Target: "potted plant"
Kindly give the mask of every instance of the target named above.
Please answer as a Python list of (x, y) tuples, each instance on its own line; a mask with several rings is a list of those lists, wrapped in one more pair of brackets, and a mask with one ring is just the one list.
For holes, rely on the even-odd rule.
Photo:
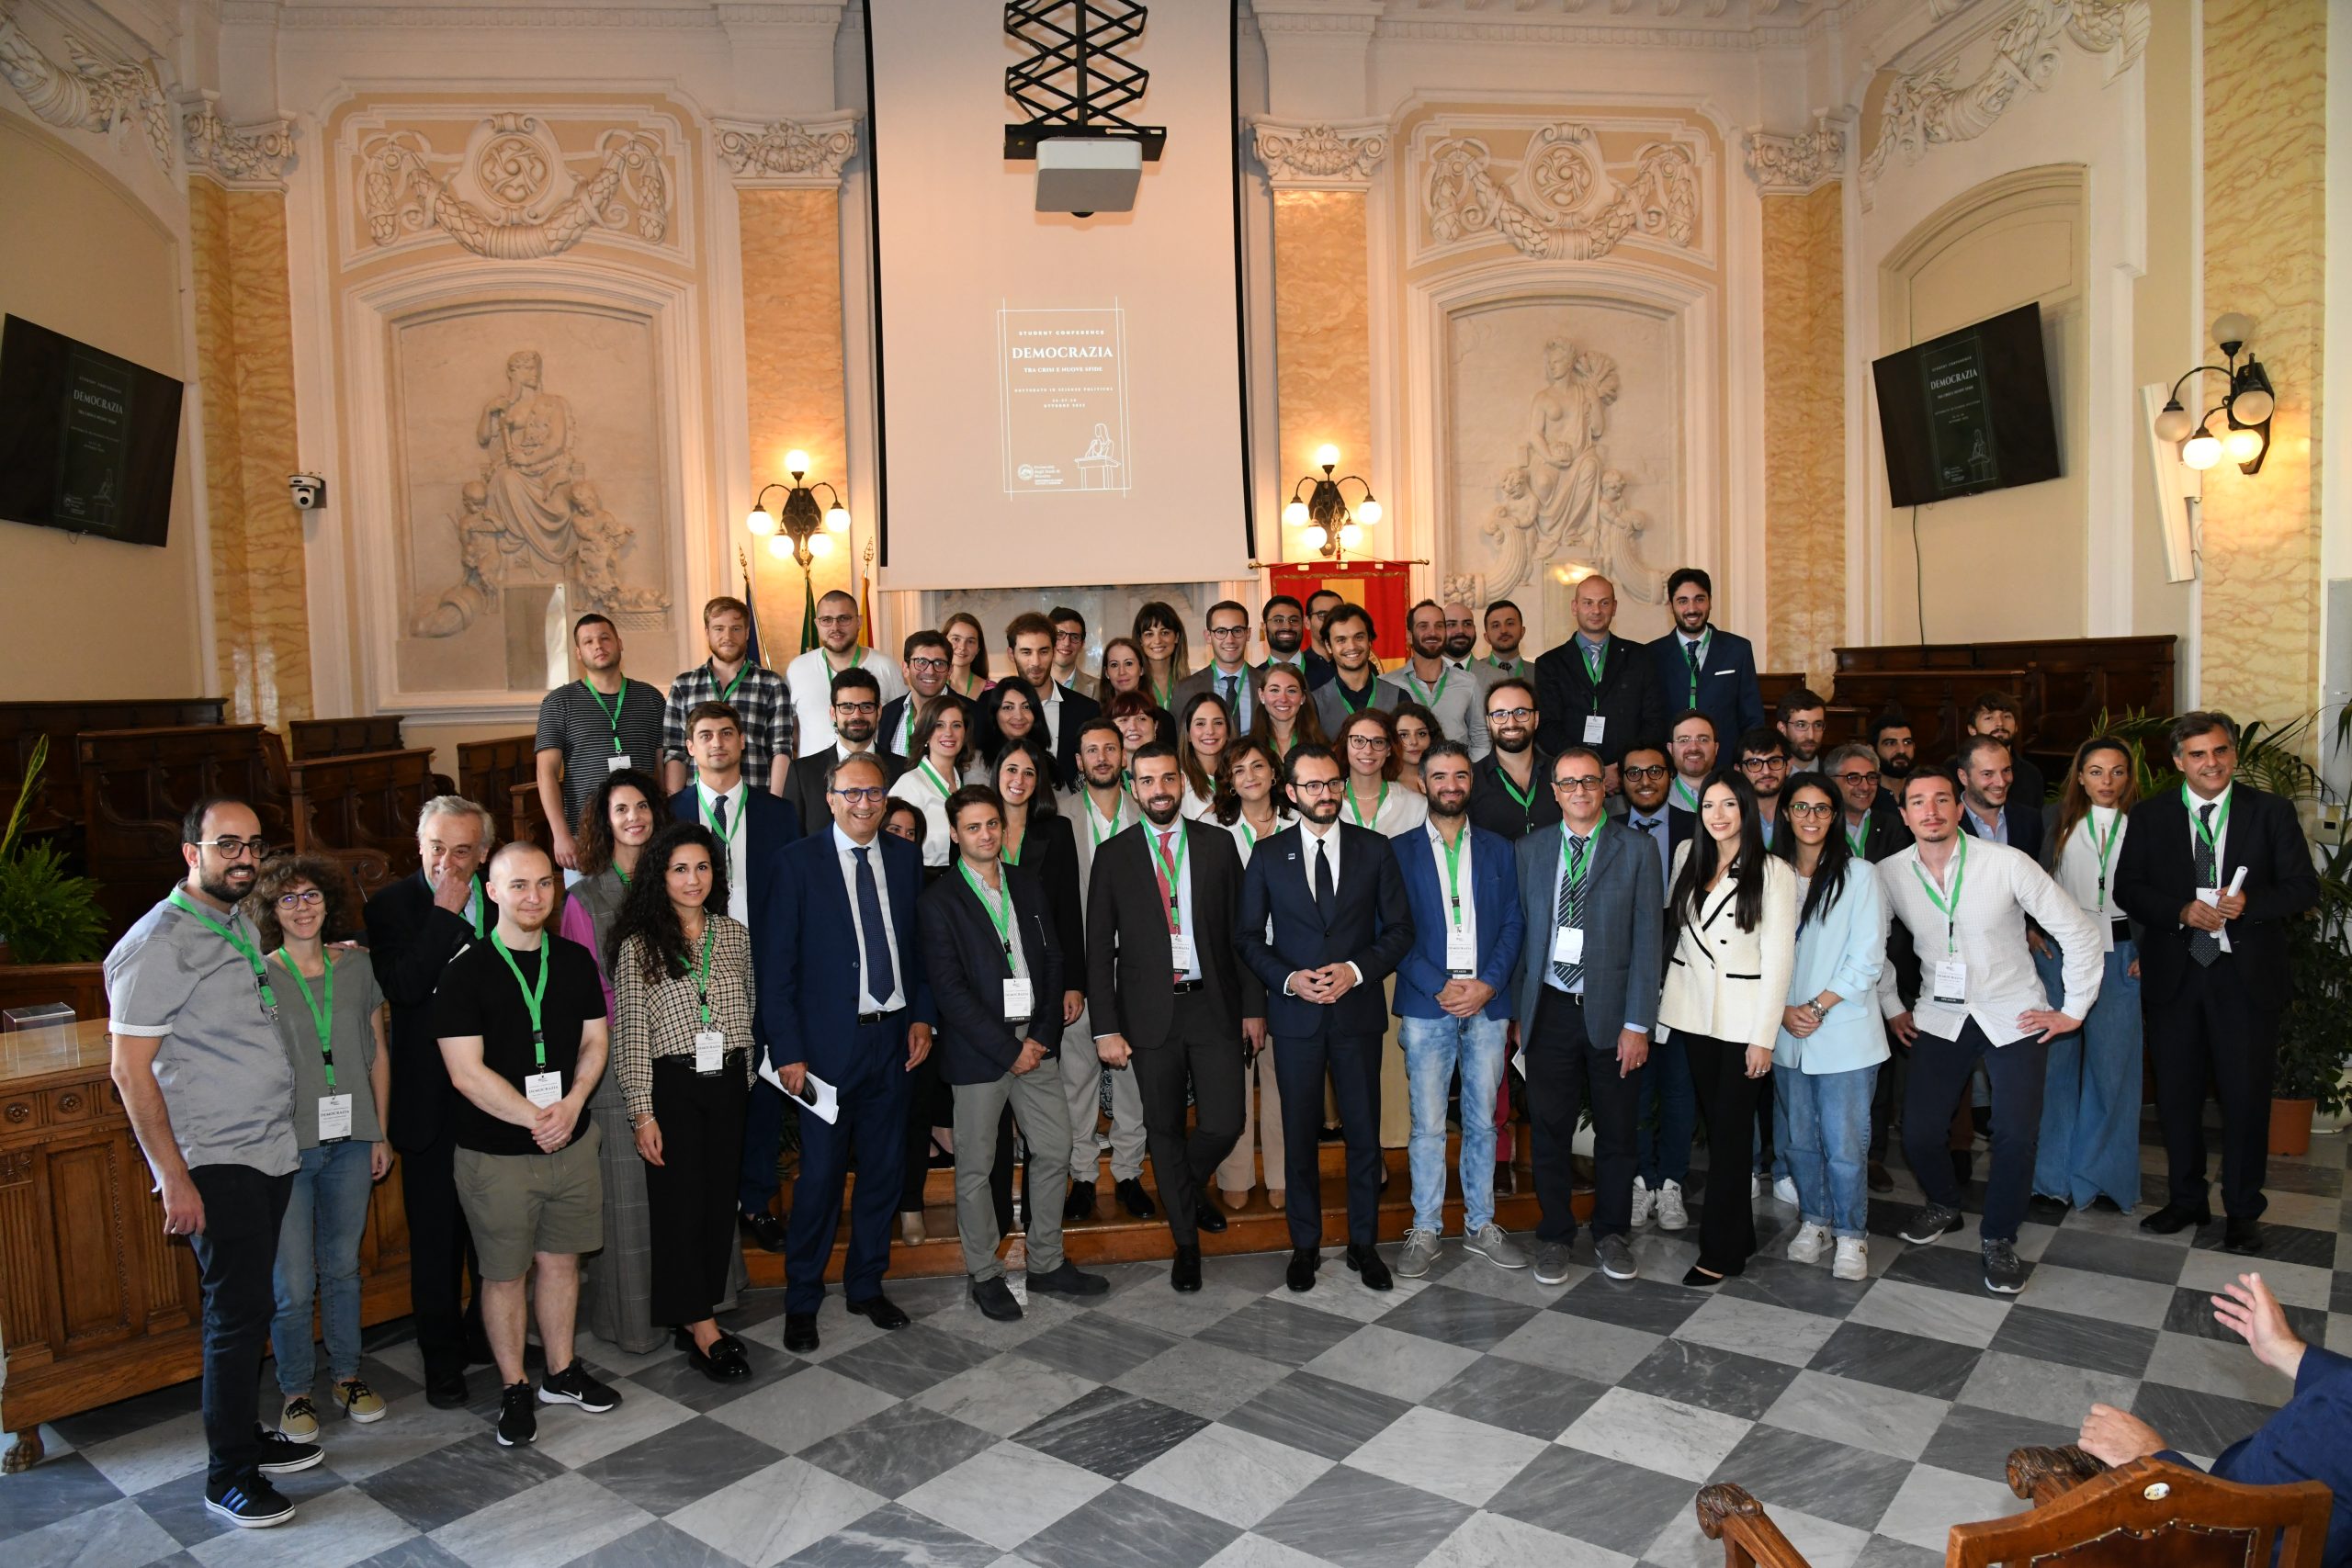
[(0, 939), (15, 964), (45, 964), (92, 962), (103, 956), (106, 924), (91, 879), (69, 874), (54, 844), (22, 840), (22, 824), (46, 763), (49, 741), (44, 736), (34, 744), (18, 794), (0, 837)]

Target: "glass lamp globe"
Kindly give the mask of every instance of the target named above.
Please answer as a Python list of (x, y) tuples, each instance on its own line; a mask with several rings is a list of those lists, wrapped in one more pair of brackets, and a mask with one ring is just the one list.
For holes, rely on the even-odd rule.
[(1319, 525), (1308, 526), (1303, 536), (1303, 541), (1309, 549), (1320, 551), (1327, 546), (1329, 536), (1325, 528)]
[(829, 535), (820, 532), (811, 535), (808, 542), (808, 550), (812, 557), (820, 558), (830, 556), (833, 548), (833, 542)]
[(1362, 540), (1362, 528), (1352, 522), (1342, 525), (1340, 531), (1340, 539), (1342, 548), (1351, 549), (1359, 547)]
[(1283, 508), (1283, 520), (1288, 525), (1300, 526), (1308, 523), (1309, 512), (1305, 502), (1294, 499)]
[(2253, 461), (2262, 451), (2263, 445), (2260, 433), (2256, 430), (2238, 428), (2230, 430), (2222, 440), (2222, 453), (2230, 461), (2242, 464)]
[(2253, 387), (2240, 392), (2232, 400), (2231, 407), (2235, 417), (2245, 424), (2259, 424), (2269, 419), (2275, 411), (2275, 399), (2272, 393), (2258, 387)]
[(2251, 317), (2243, 312), (2230, 311), (2216, 319), (2212, 325), (2213, 341), (2218, 344), (2243, 344), (2250, 340), (2256, 325)]
[(806, 452), (798, 449), (794, 449), (787, 452), (785, 461), (786, 471), (797, 477), (806, 473), (811, 465)]
[(771, 554), (779, 558), (790, 558), (792, 555), (792, 542), (789, 537), (782, 535), (774, 535), (769, 537), (768, 547)]
[(2222, 456), (2222, 442), (2210, 434), (2200, 433), (2184, 444), (2181, 453), (2182, 461), (2189, 468), (2201, 470), (2215, 467)]
[(777, 527), (776, 518), (763, 507), (757, 507), (747, 515), (746, 524), (749, 532), (756, 536), (770, 536), (775, 534)]
[(1325, 443), (1317, 447), (1315, 458), (1317, 465), (1325, 468), (1335, 468), (1340, 460), (1340, 451), (1334, 444)]
[(836, 504), (826, 512), (824, 521), (825, 528), (833, 534), (843, 534), (849, 530), (851, 524), (850, 515), (844, 508)]
[(1369, 525), (1380, 524), (1385, 512), (1377, 501), (1368, 496), (1357, 510), (1357, 516), (1363, 524)]
[(2193, 423), (2191, 418), (2177, 401), (2168, 403), (2154, 423), (2154, 433), (2159, 440), (2178, 442), (2190, 434)]

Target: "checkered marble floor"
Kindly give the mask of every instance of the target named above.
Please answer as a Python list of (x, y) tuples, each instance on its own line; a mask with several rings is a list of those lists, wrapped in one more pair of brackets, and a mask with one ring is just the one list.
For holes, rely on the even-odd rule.
[[(231, 1530), (200, 1506), (202, 1447), (193, 1383), (98, 1410), (45, 1430), (52, 1458), (0, 1483), (0, 1557), (16, 1568), (67, 1563), (528, 1568), (541, 1564), (925, 1564), (936, 1568), (1350, 1568), (1514, 1562), (1697, 1568), (1721, 1561), (1693, 1523), (1692, 1495), (1711, 1479), (1746, 1484), (1818, 1568), (1932, 1568), (1950, 1524), (2018, 1508), (1999, 1478), (2012, 1447), (2069, 1440), (2092, 1400), (2131, 1407), (2188, 1453), (2209, 1456), (2258, 1424), (2290, 1391), (2211, 1322), (2206, 1294), (2239, 1269), (2213, 1226), (2199, 1236), (2146, 1237), (2131, 1216), (2083, 1213), (2027, 1226), (2019, 1247), (2034, 1272), (2019, 1299), (1983, 1292), (1973, 1227), (1924, 1249), (1894, 1239), (1917, 1194), (1871, 1204), (1871, 1280), (1849, 1285), (1781, 1258), (1795, 1216), (1767, 1202), (1758, 1215), (1781, 1233), (1744, 1277), (1709, 1293), (1679, 1286), (1694, 1244), (1648, 1230), (1638, 1238), (1643, 1280), (1617, 1284), (1583, 1265), (1557, 1290), (1448, 1247), (1430, 1277), (1369, 1293), (1333, 1255), (1310, 1294), (1286, 1292), (1281, 1257), (1210, 1258), (1201, 1294), (1171, 1293), (1163, 1263), (1114, 1267), (1112, 1293), (1080, 1306), (1042, 1298), (1013, 1325), (984, 1320), (955, 1280), (893, 1284), (915, 1325), (886, 1336), (828, 1300), (817, 1354), (784, 1353), (780, 1292), (757, 1292), (735, 1326), (753, 1346), (757, 1376), (744, 1386), (713, 1386), (669, 1350), (634, 1358), (585, 1339), (582, 1352), (625, 1396), (609, 1416), (544, 1407), (537, 1447), (497, 1449), (491, 1376), (477, 1368), (473, 1409), (428, 1408), (401, 1326), (371, 1337), (366, 1373), (394, 1404), (387, 1420), (363, 1428), (326, 1416), (324, 1466), (285, 1480), (300, 1517), (266, 1533)], [(2346, 1244), (2345, 1139), (2323, 1136), (2307, 1161), (2273, 1161), (2266, 1276), (2312, 1342), (2352, 1345), (2352, 1247)]]

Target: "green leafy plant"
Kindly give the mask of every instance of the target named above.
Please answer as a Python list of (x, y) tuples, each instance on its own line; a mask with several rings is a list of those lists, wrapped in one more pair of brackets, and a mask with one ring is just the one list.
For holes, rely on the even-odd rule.
[(103, 955), (106, 921), (96, 897), (96, 885), (88, 878), (69, 874), (55, 845), (22, 841), (22, 826), (48, 758), (48, 738), (42, 737), (33, 745), (17, 797), (0, 837), (0, 931), (16, 963), (29, 964), (91, 962)]

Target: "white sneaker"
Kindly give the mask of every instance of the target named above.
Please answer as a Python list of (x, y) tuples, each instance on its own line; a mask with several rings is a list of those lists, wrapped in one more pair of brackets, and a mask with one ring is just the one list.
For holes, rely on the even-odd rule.
[(1751, 1173), (1750, 1183), (1750, 1194), (1752, 1201), (1760, 1200), (1765, 1196), (1768, 1184), (1768, 1177), (1762, 1173)]
[(1835, 1260), (1832, 1268), (1833, 1277), (1839, 1280), (1860, 1281), (1868, 1278), (1868, 1262), (1867, 1243), (1863, 1238), (1840, 1238), (1837, 1241)]
[(1639, 1227), (1650, 1223), (1656, 1196), (1647, 1189), (1643, 1179), (1637, 1176), (1634, 1179), (1632, 1194), (1631, 1226)]
[(1792, 1177), (1783, 1175), (1776, 1179), (1772, 1190), (1774, 1198), (1780, 1202), (1793, 1207), (1797, 1206), (1800, 1201), (1798, 1191)]
[(1656, 1224), (1661, 1231), (1675, 1232), (1685, 1229), (1690, 1221), (1683, 1201), (1680, 1184), (1671, 1179), (1661, 1182), (1655, 1197)]
[(1805, 1264), (1815, 1263), (1821, 1258), (1831, 1239), (1827, 1226), (1807, 1222), (1802, 1224), (1797, 1234), (1788, 1245), (1787, 1257), (1793, 1261)]

